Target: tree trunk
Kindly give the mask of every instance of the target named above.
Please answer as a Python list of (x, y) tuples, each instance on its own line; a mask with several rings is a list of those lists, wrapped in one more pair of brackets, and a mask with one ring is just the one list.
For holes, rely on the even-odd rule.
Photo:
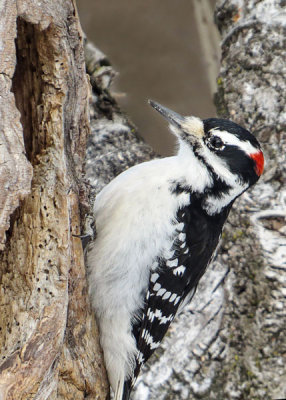
[[(86, 141), (89, 132), (88, 103), (90, 90), (85, 70), (82, 35), (74, 2), (48, 0), (44, 2), (2, 0), (0, 7), (1, 44), (0, 49), (0, 158), (0, 180), (1, 184), (0, 205), (0, 239), (2, 250), (0, 257), (1, 297), (0, 330), (1, 355), (0, 376), (0, 398), (13, 400), (24, 399), (107, 399), (108, 386), (98, 343), (97, 332), (88, 301), (82, 248), (80, 239), (72, 235), (80, 233), (80, 210), (83, 214), (88, 200), (86, 187), (81, 183)], [(10, 223), (5, 246), (5, 231)]]
[[(195, 297), (189, 307), (173, 324), (161, 347), (156, 352), (139, 377), (133, 396), (133, 400), (232, 399), (273, 399), (286, 398), (285, 337), (285, 295), (286, 291), (285, 236), (283, 201), (285, 205), (282, 183), (285, 176), (285, 102), (283, 96), (285, 92), (285, 72), (283, 40), (285, 33), (282, 26), (282, 4), (268, 0), (246, 1), (225, 0), (217, 2), (216, 17), (222, 37), (222, 62), (216, 101), (219, 116), (229, 118), (251, 130), (261, 142), (266, 156), (265, 172), (260, 182), (237, 201), (224, 231), (222, 244), (216, 259), (202, 279)], [(87, 158), (87, 175), (94, 185), (96, 193), (118, 173), (132, 165), (156, 155), (136, 136), (134, 128), (126, 118), (121, 115), (107, 89), (112, 77), (112, 71), (103, 55), (89, 45), (89, 53), (95, 57), (87, 63), (92, 76), (93, 96), (91, 127), (93, 133), (89, 142)]]
[[(87, 299), (85, 275), (80, 241), (71, 234), (80, 232), (79, 210), (82, 216), (88, 211), (87, 189), (82, 183), (82, 164), (88, 127), (87, 111), (88, 89), (83, 59), (81, 32), (73, 5), (68, 2), (59, 3), (48, 0), (44, 3), (19, 1), (15, 3), (6, 0), (0, 8), (0, 26), (6, 26), (5, 42), (0, 47), (1, 172), (1, 244), (11, 216), (6, 246), (1, 256), (1, 303), (0, 332), (3, 362), (0, 368), (0, 399), (105, 399), (108, 392), (96, 330)], [(266, 399), (285, 398), (285, 325), (285, 259), (282, 250), (285, 243), (282, 184), (285, 148), (285, 104), (281, 97), (286, 85), (283, 79), (283, 50), (282, 11), (279, 4), (268, 0), (242, 2), (231, 0), (218, 3), (216, 14), (222, 37), (222, 64), (216, 99), (220, 115), (227, 116), (251, 129), (260, 139), (267, 157), (266, 171), (261, 182), (237, 203), (228, 223), (219, 255), (204, 277), (192, 303), (173, 325), (163, 343), (139, 379), (133, 399)], [(104, 55), (88, 43), (86, 49), (87, 66), (92, 86), (91, 125), (86, 164), (87, 174), (95, 194), (115, 176), (132, 165), (156, 157), (155, 152), (137, 136), (135, 127), (120, 111), (108, 90), (114, 73)]]
[(139, 380), (134, 399), (264, 399), (281, 399), (286, 397), (285, 336), (286, 313), (285, 206), (285, 185), (283, 193), (283, 176), (285, 181), (285, 88), (285, 30), (282, 25), (282, 3), (269, 1), (244, 1), (226, 0), (217, 2), (216, 17), (222, 37), (222, 61), (216, 99), (219, 114), (247, 127), (259, 138), (266, 156), (266, 168), (262, 179), (255, 187), (236, 202), (223, 235), (223, 240), (218, 256), (203, 278), (193, 301), (183, 315), (179, 317), (162, 346), (160, 358), (154, 357)]

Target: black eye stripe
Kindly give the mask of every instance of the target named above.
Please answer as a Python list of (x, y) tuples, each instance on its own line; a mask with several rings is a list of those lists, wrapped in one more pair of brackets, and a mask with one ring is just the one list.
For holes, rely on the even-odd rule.
[(212, 118), (207, 119), (203, 120), (204, 126), (204, 130), (206, 134), (213, 130), (217, 129), (221, 131), (225, 131), (234, 135), (242, 142), (249, 141), (255, 148), (260, 149), (260, 146), (256, 138), (248, 131), (242, 127), (231, 121), (222, 119)]

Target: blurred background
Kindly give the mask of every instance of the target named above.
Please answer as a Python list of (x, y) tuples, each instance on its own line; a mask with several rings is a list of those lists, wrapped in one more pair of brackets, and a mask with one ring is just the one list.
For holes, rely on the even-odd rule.
[(107, 55), (115, 70), (119, 72), (112, 87), (112, 91), (120, 105), (138, 127), (140, 135), (159, 153), (163, 155), (174, 154), (174, 139), (168, 131), (166, 122), (146, 103), (149, 98), (157, 101), (183, 115), (194, 115), (203, 118), (215, 116), (216, 112), (213, 103), (213, 95), (215, 91), (220, 59), (219, 46), (219, 35), (213, 20), (215, 0), (97, 0), (78, 0), (77, 4), (83, 29), (90, 40)]

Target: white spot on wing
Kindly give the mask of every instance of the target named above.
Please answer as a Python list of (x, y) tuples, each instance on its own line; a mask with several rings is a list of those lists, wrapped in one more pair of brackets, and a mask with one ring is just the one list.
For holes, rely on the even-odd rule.
[(154, 318), (154, 314), (150, 308), (149, 308), (147, 312), (147, 316), (150, 322), (153, 322)]
[(166, 300), (167, 299), (171, 296), (171, 292), (166, 292), (162, 298), (162, 300)]
[(162, 288), (157, 292), (157, 296), (163, 296), (166, 291), (166, 289)]
[(181, 233), (178, 235), (178, 239), (183, 242), (184, 242), (186, 238), (186, 234), (185, 233)]
[(173, 314), (169, 315), (168, 317), (163, 315), (161, 310), (157, 309), (156, 309), (154, 313), (152, 313), (153, 319), (156, 318), (158, 319), (159, 323), (160, 324), (164, 324), (173, 320), (174, 316)]
[(159, 274), (157, 273), (153, 273), (151, 276), (150, 281), (153, 283), (155, 283), (159, 277)]
[(153, 271), (157, 269), (159, 265), (160, 264), (156, 261), (152, 264), (151, 269), (152, 271), (153, 269)]
[(178, 267), (173, 270), (173, 274), (176, 275), (182, 276), (184, 273), (186, 268), (184, 267), (186, 266), (182, 266), (182, 265)]
[(178, 266), (178, 259), (173, 259), (175, 260), (169, 260), (166, 262), (166, 266), (172, 268)]
[(157, 292), (161, 287), (162, 286), (158, 283), (156, 283), (153, 288), (153, 290)]
[(176, 225), (176, 230), (181, 231), (182, 231), (184, 227), (184, 223), (182, 222), (177, 224)]
[(171, 302), (173, 302), (177, 296), (175, 293), (173, 294), (172, 294), (171, 298), (168, 300)]
[(144, 332), (144, 336), (143, 334), (142, 337), (145, 341), (150, 347), (151, 350), (156, 349), (158, 346), (159, 348), (160, 342), (154, 342), (152, 335), (147, 331), (144, 328), (144, 331), (142, 333)]
[(170, 259), (174, 256), (175, 250), (166, 250), (164, 253), (164, 258), (166, 259)]
[(145, 360), (143, 353), (140, 351), (138, 351), (137, 358), (136, 356), (138, 364), (142, 364), (146, 361)]

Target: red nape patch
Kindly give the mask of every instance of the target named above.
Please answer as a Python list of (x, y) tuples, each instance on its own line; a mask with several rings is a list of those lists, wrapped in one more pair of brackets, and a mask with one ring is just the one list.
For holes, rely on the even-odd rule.
[(251, 154), (250, 153), (250, 157), (254, 160), (255, 164), (255, 170), (258, 176), (261, 176), (262, 173), (264, 168), (264, 157), (262, 151), (258, 151), (258, 152)]

